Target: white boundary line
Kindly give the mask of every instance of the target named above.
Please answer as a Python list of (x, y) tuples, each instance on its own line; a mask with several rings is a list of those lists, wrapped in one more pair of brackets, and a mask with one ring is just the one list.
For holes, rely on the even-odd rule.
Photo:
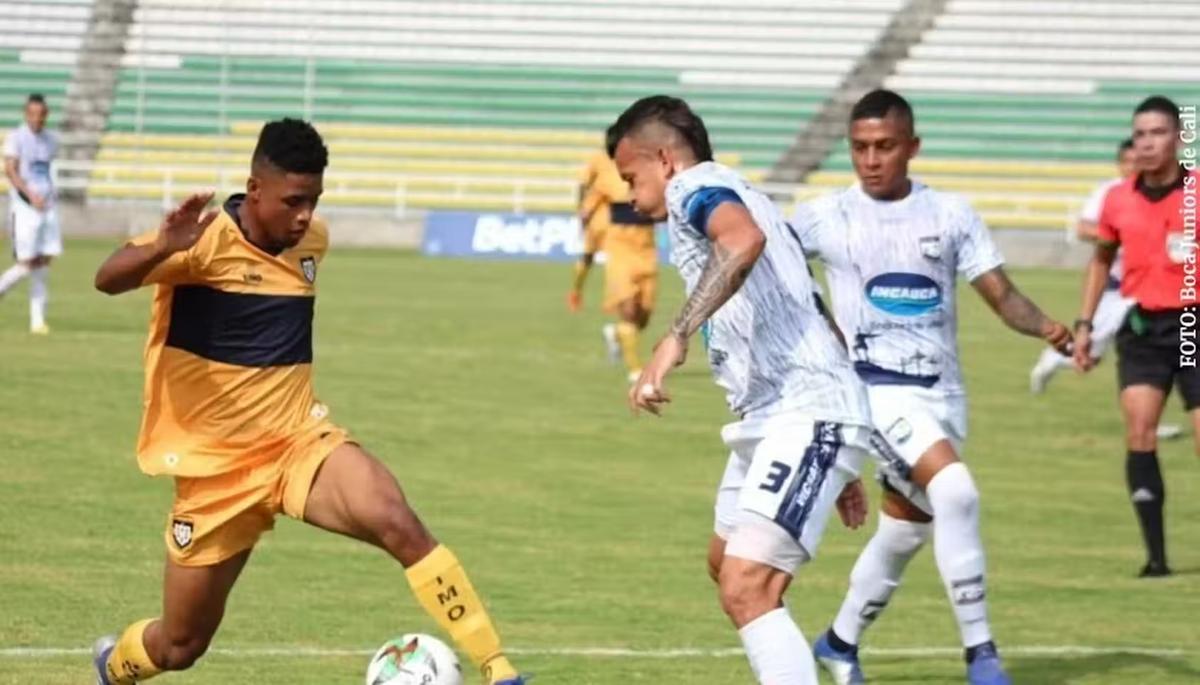
[[(561, 647), (557, 648), (514, 648), (504, 650), (512, 655), (539, 656), (675, 659), (690, 658), (718, 658), (741, 657), (745, 653), (739, 648), (705, 648), (643, 649), (600, 647)], [(1106, 647), (1071, 645), (1047, 645), (1043, 646), (1007, 646), (1000, 651), (1003, 655), (1023, 657), (1069, 657), (1132, 655), (1168, 658), (1180, 658), (1192, 656), (1188, 650), (1174, 647), (1152, 648), (1133, 646), (1116, 646)], [(208, 653), (240, 658), (275, 657), (317, 658), (324, 657), (369, 656), (375, 652), (368, 649), (270, 646), (238, 648), (214, 648)], [(963, 649), (956, 647), (925, 647), (879, 648), (863, 647), (863, 654), (873, 656), (919, 659), (928, 658), (959, 657)], [(91, 653), (91, 649), (76, 647), (0, 647), (0, 658), (31, 659), (86, 655)]]

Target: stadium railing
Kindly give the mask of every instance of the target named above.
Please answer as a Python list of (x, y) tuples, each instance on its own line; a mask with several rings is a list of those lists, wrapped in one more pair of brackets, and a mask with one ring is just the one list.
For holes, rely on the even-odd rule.
[[(337, 172), (326, 176), (324, 205), (387, 214), (401, 220), (414, 212), (437, 209), (508, 213), (573, 213), (578, 186), (573, 179), (511, 178), (499, 186), (495, 178), (454, 175), (410, 175), (382, 177), (375, 173)], [(222, 195), (243, 191), (245, 174), (222, 168), (202, 172), (174, 167), (141, 166), (146, 178), (130, 178), (123, 167), (62, 159), (53, 170), (60, 188), (83, 191), (101, 189), (99, 202), (139, 201), (170, 209), (190, 192), (212, 189)], [(1060, 227), (1066, 240), (1074, 240), (1073, 227), (1083, 199), (1076, 195), (969, 192), (964, 194), (992, 228), (1046, 230)], [(832, 191), (829, 186), (764, 184), (760, 188), (771, 196), (789, 215), (798, 202)]]

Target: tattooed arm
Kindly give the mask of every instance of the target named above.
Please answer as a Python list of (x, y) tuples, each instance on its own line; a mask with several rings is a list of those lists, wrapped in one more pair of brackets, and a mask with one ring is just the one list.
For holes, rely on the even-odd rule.
[(724, 203), (714, 210), (709, 220), (708, 233), (712, 243), (712, 252), (695, 288), (670, 328), (670, 334), (684, 341), (690, 338), (743, 284), (765, 246), (765, 237), (743, 204)]
[(1070, 340), (1070, 335), (1065, 326), (1047, 316), (1013, 284), (1001, 267), (996, 267), (975, 279), (971, 284), (989, 305), (1010, 328), (1029, 336), (1042, 338), (1061, 351), (1065, 351)]
[(661, 405), (671, 400), (663, 389), (663, 382), (669, 370), (683, 363), (686, 357), (688, 340), (743, 284), (765, 247), (766, 238), (744, 205), (734, 202), (723, 202), (709, 214), (706, 229), (713, 248), (698, 281), (667, 334), (656, 347), (654, 355), (629, 393), (629, 404), (634, 411), (645, 410), (658, 415), (661, 411)]

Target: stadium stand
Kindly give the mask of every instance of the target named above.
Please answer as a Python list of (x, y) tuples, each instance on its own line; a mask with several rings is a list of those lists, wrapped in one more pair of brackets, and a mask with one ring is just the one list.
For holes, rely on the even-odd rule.
[[(770, 166), (861, 53), (867, 50), (903, 0), (809, 1), (749, 0), (735, 8), (719, 0), (669, 0), (658, 3), (521, 0), (494, 2), (268, 1), (141, 0), (136, 11), (114, 107), (90, 186), (91, 198), (157, 198), (173, 188), (241, 180), (245, 152), (261, 120), (295, 114), (316, 120), (329, 139), (333, 153), (330, 200), (359, 205), (571, 210), (577, 167), (600, 139), (600, 132), (632, 99), (659, 91), (686, 96), (708, 120), (721, 153), (755, 175)], [(658, 37), (669, 24), (671, 38)]]
[[(1200, 101), (1200, 82), (1181, 56), (1189, 47), (1189, 37), (1178, 29), (1194, 16), (1195, 2), (1150, 1), (1135, 3), (1097, 1), (953, 0), (885, 84), (910, 96), (917, 111), (924, 151), (915, 167), (919, 175), (938, 187), (970, 193), (993, 227), (1061, 229), (1098, 180), (1112, 177), (1116, 143), (1129, 134), (1130, 113), (1139, 101), (1151, 93), (1167, 94), (1182, 103)], [(845, 142), (830, 155), (821, 171), (808, 177), (812, 192), (852, 180)]]
[[(62, 110), (75, 61), (91, 10), (91, 0), (0, 0), (0, 17), (6, 18), (0, 24), (0, 102), (11, 104), (0, 108), (0, 128), (9, 129), (21, 123), (20, 103), (32, 92), (44, 93), (52, 110)], [(0, 176), (0, 190), (7, 190), (7, 181)]]
[[(660, 91), (683, 95), (706, 117), (722, 160), (739, 165), (755, 180), (762, 180), (825, 102), (848, 95), (838, 90), (856, 61), (877, 54), (889, 21), (908, 4), (903, 0), (709, 0), (586, 0), (404, 1), (139, 0), (128, 30), (107, 126), (92, 163), (82, 167), (89, 200), (166, 202), (194, 186), (238, 187), (256, 128), (267, 118), (292, 114), (317, 121), (333, 148), (329, 201), (357, 207), (571, 211), (576, 170), (617, 112), (636, 97)], [(1191, 46), (1178, 27), (1190, 18), (1194, 2), (1154, 0), (1134, 4), (1103, 0), (951, 0), (883, 83), (910, 96), (917, 108), (924, 150), (915, 167), (918, 175), (938, 187), (968, 193), (993, 227), (1061, 230), (1096, 181), (1110, 176), (1114, 143), (1127, 134), (1131, 107), (1152, 91), (1189, 103), (1200, 99), (1200, 86), (1179, 56)], [(32, 91), (46, 92), (55, 111), (62, 109), (93, 5), (126, 0), (0, 0), (0, 98), (0, 126), (17, 124), (20, 99)], [(802, 188), (779, 187), (780, 196), (804, 197), (852, 182), (845, 142), (838, 144)]]

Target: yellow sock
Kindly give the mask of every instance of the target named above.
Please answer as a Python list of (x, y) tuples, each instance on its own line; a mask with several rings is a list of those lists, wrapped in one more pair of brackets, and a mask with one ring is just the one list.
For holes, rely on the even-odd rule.
[(155, 619), (147, 619), (130, 625), (119, 638), (107, 661), (108, 678), (112, 685), (132, 685), (149, 679), (161, 673), (162, 669), (155, 665), (146, 651), (143, 639), (145, 630)]
[(642, 367), (639, 355), (639, 328), (631, 322), (621, 321), (616, 324), (616, 336), (621, 349), (624, 362), (629, 372), (640, 371)]
[(572, 287), (572, 291), (577, 293), (581, 292), (590, 270), (590, 264), (585, 263), (582, 259), (575, 261), (574, 268), (574, 274)]
[(406, 574), (415, 596), (427, 612), (433, 616), (459, 647), (480, 670), (489, 683), (517, 677), (517, 672), (503, 654), (499, 637), (484, 606), (455, 555), (446, 547), (440, 545), (429, 554), (407, 570)]

